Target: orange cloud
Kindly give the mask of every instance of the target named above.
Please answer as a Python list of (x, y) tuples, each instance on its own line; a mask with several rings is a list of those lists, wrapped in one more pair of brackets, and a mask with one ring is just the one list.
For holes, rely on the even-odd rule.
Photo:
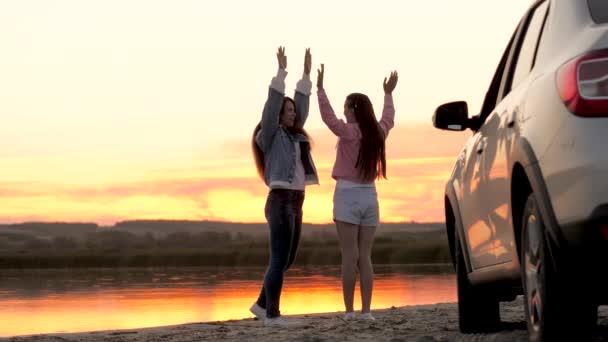
[[(140, 179), (132, 181), (134, 172), (129, 173), (128, 181), (94, 182), (72, 184), (69, 179), (38, 180), (34, 182), (20, 181), (0, 183), (0, 222), (45, 221), (90, 221), (106, 224), (129, 219), (164, 219), (213, 220), (249, 222), (261, 222), (265, 220), (263, 213), (267, 189), (257, 175), (248, 149), (243, 151), (245, 143), (228, 145), (226, 154), (230, 159), (208, 159), (203, 163), (186, 163), (163, 169), (158, 167), (142, 170)], [(410, 221), (426, 222), (443, 220), (443, 189), (461, 145), (444, 143), (447, 147), (434, 152), (425, 141), (429, 141), (429, 134), (437, 134), (431, 128), (397, 128), (391, 132), (388, 156), (388, 179), (377, 182), (382, 220), (387, 222)], [(304, 221), (314, 223), (332, 222), (332, 202), (334, 181), (331, 177), (335, 138), (323, 130), (315, 135), (315, 158), (320, 178), (321, 185), (308, 187), (304, 207)], [(420, 145), (418, 152), (410, 151), (404, 152), (405, 146), (409, 149)], [(236, 157), (237, 146), (241, 146), (240, 159)]]

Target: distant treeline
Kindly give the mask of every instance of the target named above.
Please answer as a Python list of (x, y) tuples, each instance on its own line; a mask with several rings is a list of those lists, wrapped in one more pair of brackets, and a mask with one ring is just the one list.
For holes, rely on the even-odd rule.
[[(85, 267), (138, 267), (161, 266), (262, 266), (268, 263), (268, 235), (260, 232), (245, 233), (242, 229), (210, 231), (176, 231), (165, 234), (157, 234), (140, 230), (136, 233), (119, 229), (97, 229), (93, 227), (77, 230), (78, 234), (51, 234), (47, 231), (40, 231), (38, 235), (11, 227), (11, 229), (0, 229), (0, 268), (62, 268)], [(375, 242), (372, 256), (375, 264), (450, 263), (449, 250), (444, 229), (431, 229), (379, 229)], [(340, 265), (340, 253), (335, 229), (315, 229), (308, 227), (301, 239), (296, 264), (303, 265)]]

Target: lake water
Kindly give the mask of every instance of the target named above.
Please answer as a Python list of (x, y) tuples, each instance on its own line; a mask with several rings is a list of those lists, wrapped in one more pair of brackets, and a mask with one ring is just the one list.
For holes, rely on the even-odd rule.
[[(126, 329), (253, 317), (247, 309), (257, 298), (260, 290), (264, 268), (159, 268), (48, 270), (0, 270), (0, 337), (43, 333), (76, 332), (115, 329)], [(376, 266), (372, 309), (456, 301), (456, 284), (451, 265)], [(344, 311), (339, 267), (325, 267), (292, 268), (286, 275), (281, 300), (281, 312), (286, 315), (295, 314)], [(360, 297), (357, 289), (355, 309), (360, 309)]]

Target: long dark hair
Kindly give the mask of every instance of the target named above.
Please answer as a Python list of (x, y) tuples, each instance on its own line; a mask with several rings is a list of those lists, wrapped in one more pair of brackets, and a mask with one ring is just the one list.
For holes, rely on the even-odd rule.
[(347, 106), (353, 109), (355, 118), (357, 120), (362, 136), (360, 147), (355, 167), (358, 168), (359, 175), (366, 181), (372, 181), (376, 178), (386, 178), (385, 137), (379, 124), (376, 119), (371, 101), (366, 95), (358, 93), (353, 93), (347, 96)]
[[(251, 142), (254, 159), (257, 171), (260, 177), (264, 179), (265, 162), (264, 153), (257, 143), (256, 141), (256, 137), (262, 126), (260, 121), (254, 129)], [(297, 120), (297, 116), (293, 126), (287, 128), (287, 131), (292, 134), (301, 134), (305, 136), (312, 146), (312, 142), (309, 136)], [(281, 109), (279, 116), (279, 121), (283, 114), (285, 106), (287, 102), (291, 102), (296, 109), (295, 102), (292, 98), (288, 97), (284, 97)]]

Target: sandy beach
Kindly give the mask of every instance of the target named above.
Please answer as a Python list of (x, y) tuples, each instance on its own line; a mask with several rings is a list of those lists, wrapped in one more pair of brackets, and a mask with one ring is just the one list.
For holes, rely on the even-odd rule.
[[(458, 324), (457, 307), (455, 303), (401, 307), (372, 311), (377, 321), (344, 321), (341, 313), (312, 314), (288, 316), (291, 320), (296, 320), (303, 325), (297, 328), (265, 328), (260, 320), (250, 319), (188, 324), (153, 328), (65, 334), (52, 334), (12, 337), (0, 339), (0, 341), (39, 342), (75, 341), (93, 342), (97, 341), (130, 342), (159, 341), (170, 342), (209, 341), (304, 341), (308, 342), (335, 341), (417, 341), (421, 342), (442, 341), (488, 341), (495, 342), (518, 341), (527, 341), (527, 333), (523, 315), (521, 298), (513, 302), (501, 304), (501, 314), (504, 329), (497, 333), (465, 335), (459, 333)], [(600, 307), (598, 331), (596, 341), (608, 341), (608, 307)]]

